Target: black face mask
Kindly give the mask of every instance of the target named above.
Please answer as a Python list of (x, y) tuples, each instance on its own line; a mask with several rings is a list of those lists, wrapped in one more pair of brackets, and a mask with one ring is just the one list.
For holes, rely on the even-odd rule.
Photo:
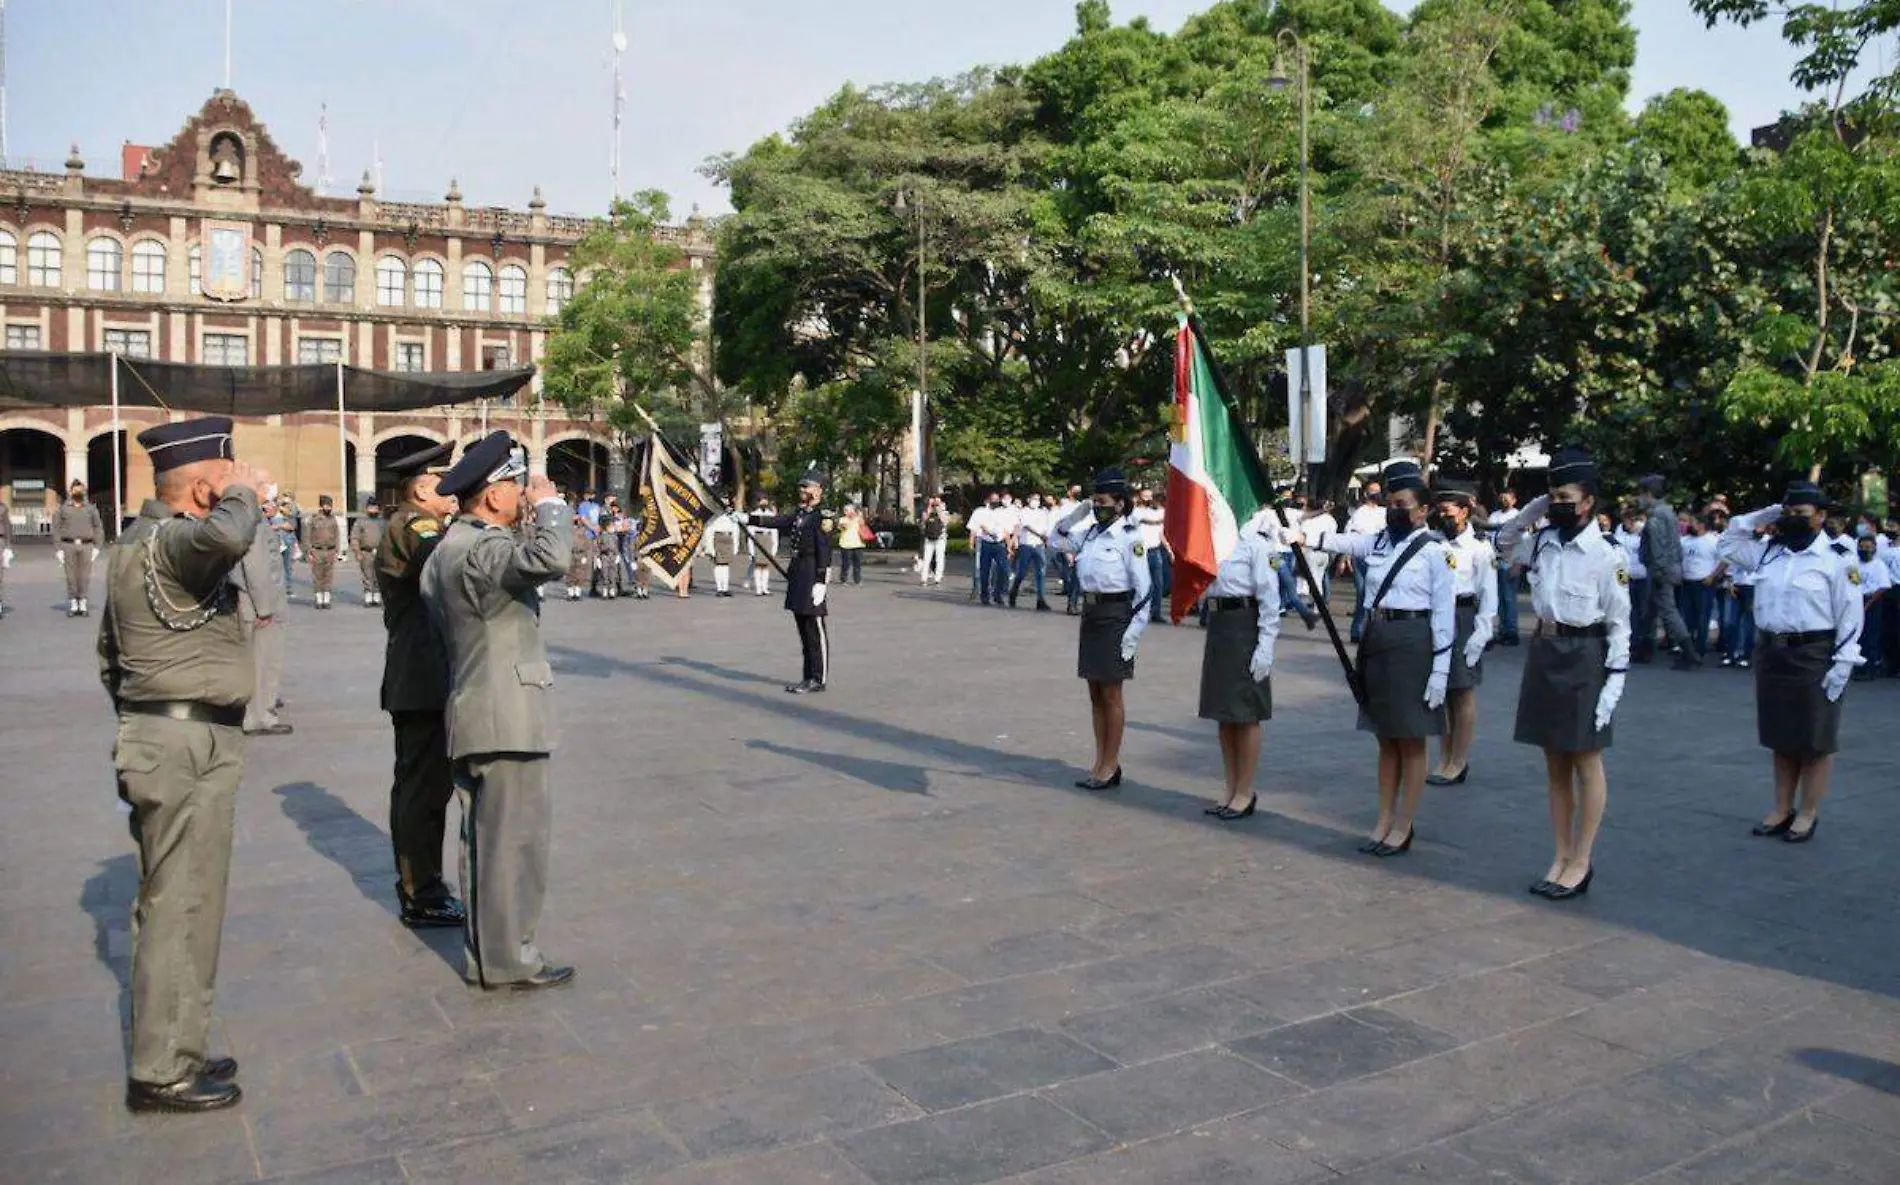
[(1388, 531), (1394, 539), (1403, 538), (1415, 529), (1411, 510), (1394, 507), (1386, 509), (1386, 525)]
[(1580, 505), (1576, 503), (1551, 503), (1548, 508), (1546, 514), (1550, 523), (1559, 530), (1561, 536), (1567, 541), (1576, 537), (1581, 531), (1584, 524)]
[(1119, 511), (1117, 507), (1112, 505), (1094, 505), (1093, 510), (1094, 520), (1099, 524), (1105, 526), (1109, 525), (1116, 521), (1119, 516)]
[(1873, 562), (1876, 553), (1872, 548), (1860, 550), (1858, 554), (1861, 563), (1865, 564)]
[(1776, 535), (1789, 549), (1797, 551), (1804, 550), (1812, 544), (1818, 534), (1810, 518), (1799, 515), (1783, 515), (1776, 523)]
[(1460, 533), (1461, 529), (1456, 521), (1448, 514), (1439, 513), (1431, 516), (1427, 524), (1448, 538), (1454, 538)]

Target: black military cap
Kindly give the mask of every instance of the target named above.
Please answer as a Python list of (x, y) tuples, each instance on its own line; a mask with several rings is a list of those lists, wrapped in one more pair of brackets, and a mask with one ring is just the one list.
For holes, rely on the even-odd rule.
[(137, 438), (150, 457), (155, 476), (176, 468), (206, 460), (235, 458), (232, 418), (215, 416), (153, 426), (140, 433)]
[(1421, 468), (1415, 461), (1405, 460), (1397, 460), (1389, 463), (1381, 472), (1381, 480), (1386, 492), (1390, 494), (1410, 490), (1422, 494), (1427, 490)]
[(1590, 455), (1583, 449), (1572, 446), (1559, 447), (1553, 454), (1547, 474), (1548, 484), (1551, 489), (1570, 484), (1580, 485), (1589, 493), (1595, 493), (1599, 479), (1599, 470)]
[(825, 487), (828, 483), (828, 475), (825, 470), (817, 466), (811, 466), (799, 480), (799, 485), (806, 486)]
[(1092, 492), (1120, 496), (1126, 496), (1129, 492), (1128, 484), (1121, 468), (1109, 467), (1098, 472), (1095, 477)]
[(388, 464), (384, 470), (392, 479), (405, 480), (426, 473), (434, 469), (444, 469), (454, 447), (452, 442), (444, 442), (404, 456)]
[(319, 507), (332, 507), (334, 504), (332, 496), (327, 494), (323, 494), (319, 496)]
[(499, 481), (516, 479), (526, 475), (527, 469), (525, 459), (510, 433), (498, 430), (466, 449), (461, 459), (439, 480), (438, 493), (451, 497), (465, 497)]
[(1832, 509), (1835, 505), (1814, 482), (1804, 478), (1790, 479), (1784, 491), (1780, 504), (1785, 507), (1798, 505), (1811, 506), (1824, 510)]
[(1432, 502), (1437, 503), (1452, 503), (1464, 506), (1471, 506), (1475, 500), (1475, 487), (1470, 483), (1441, 478), (1432, 495)]

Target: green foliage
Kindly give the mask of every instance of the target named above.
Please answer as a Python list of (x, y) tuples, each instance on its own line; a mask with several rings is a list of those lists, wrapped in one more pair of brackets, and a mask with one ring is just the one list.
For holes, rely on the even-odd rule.
[(1677, 89), (1649, 99), (1635, 123), (1636, 145), (1643, 151), (1654, 153), (1668, 169), (1673, 188), (1696, 193), (1737, 172), (1741, 150), (1729, 128), (1729, 115), (1724, 105), (1713, 96), (1699, 90)]

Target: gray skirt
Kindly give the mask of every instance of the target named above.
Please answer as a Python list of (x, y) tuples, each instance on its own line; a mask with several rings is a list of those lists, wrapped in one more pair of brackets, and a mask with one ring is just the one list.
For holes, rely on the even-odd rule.
[(1761, 744), (1775, 753), (1805, 760), (1837, 753), (1842, 703), (1828, 701), (1821, 685), (1833, 659), (1834, 645), (1832, 637), (1793, 646), (1771, 644), (1765, 638), (1758, 643), (1755, 660), (1758, 736)]
[(1259, 608), (1210, 610), (1205, 638), (1199, 697), (1199, 717), (1225, 723), (1254, 724), (1271, 718), (1271, 680), (1254, 681), (1249, 666), (1258, 641)]
[(1428, 708), (1423, 701), (1433, 661), (1432, 625), (1429, 617), (1389, 620), (1370, 616), (1357, 657), (1367, 699), (1358, 716), (1358, 729), (1375, 733), (1381, 739), (1417, 739), (1445, 735), (1448, 730), (1445, 710)]
[(1561, 636), (1543, 632), (1530, 639), (1515, 720), (1514, 739), (1518, 742), (1558, 752), (1588, 752), (1610, 748), (1613, 729), (1595, 730), (1596, 705), (1608, 676), (1604, 666), (1608, 651), (1607, 638), (1590, 636)]
[(1482, 683), (1482, 666), (1469, 666), (1465, 659), (1465, 651), (1474, 633), (1478, 612), (1477, 606), (1460, 604), (1455, 609), (1456, 628), (1448, 684), (1449, 690), (1463, 690), (1475, 688)]
[(1100, 683), (1118, 683), (1133, 678), (1134, 662), (1121, 659), (1121, 641), (1134, 615), (1135, 607), (1132, 601), (1100, 602), (1085, 605), (1081, 619), (1078, 662), (1078, 677)]

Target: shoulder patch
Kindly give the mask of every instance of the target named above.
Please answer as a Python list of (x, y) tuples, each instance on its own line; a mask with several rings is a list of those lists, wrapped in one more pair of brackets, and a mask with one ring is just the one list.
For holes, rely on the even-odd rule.
[(1850, 583), (1859, 586), (1862, 582), (1862, 575), (1858, 565), (1854, 565), (1847, 568), (1847, 577)]
[(1269, 557), (1270, 568), (1277, 571), (1283, 567), (1283, 558), (1280, 554), (1276, 553)]
[(1453, 548), (1447, 548), (1444, 552), (1445, 559), (1448, 567), (1453, 570), (1458, 569), (1457, 551)]
[(407, 524), (408, 529), (419, 537), (424, 539), (433, 538), (441, 533), (441, 524), (436, 518), (428, 516), (418, 516)]
[(1143, 557), (1147, 551), (1141, 542), (1136, 542), (1133, 546), (1133, 555), (1138, 558)]
[(1630, 582), (1630, 577), (1626, 567), (1619, 564), (1616, 569), (1615, 576), (1617, 583), (1621, 586), (1627, 587)]

